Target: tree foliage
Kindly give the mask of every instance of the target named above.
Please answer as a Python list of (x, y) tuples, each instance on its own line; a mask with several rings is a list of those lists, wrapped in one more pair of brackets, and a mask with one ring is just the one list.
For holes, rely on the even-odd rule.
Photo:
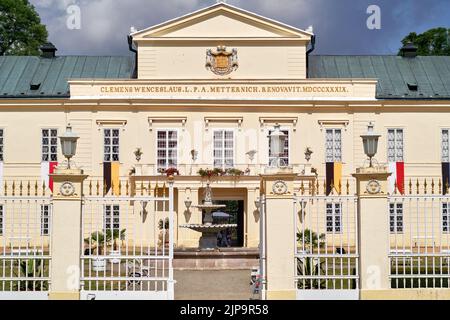
[(30, 4), (28, 0), (0, 0), (0, 56), (7, 55), (39, 55), (39, 47), (43, 44), (47, 42), (48, 33), (45, 26), (41, 22), (40, 18), (33, 5)]
[[(441, 27), (431, 29), (420, 34), (413, 32), (406, 36), (402, 41), (403, 45), (406, 45), (407, 43), (411, 43), (418, 47), (417, 54), (423, 56), (431, 56), (450, 55), (450, 29)], [(399, 54), (402, 52), (400, 50)]]

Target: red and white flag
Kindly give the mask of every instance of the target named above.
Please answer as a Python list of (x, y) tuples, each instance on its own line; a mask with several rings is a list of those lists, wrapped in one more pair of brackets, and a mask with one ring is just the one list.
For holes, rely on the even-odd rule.
[(45, 181), (45, 186), (51, 190), (53, 193), (53, 180), (50, 176), (54, 171), (55, 168), (58, 164), (58, 162), (42, 162), (41, 165), (41, 180), (44, 184)]
[[(390, 162), (389, 165), (389, 170), (392, 174), (391, 175), (388, 179), (389, 185), (389, 191), (392, 195), (394, 192), (399, 192), (400, 194), (404, 194), (404, 178), (405, 180), (404, 171), (404, 162)], [(396, 186), (397, 190), (394, 190)]]

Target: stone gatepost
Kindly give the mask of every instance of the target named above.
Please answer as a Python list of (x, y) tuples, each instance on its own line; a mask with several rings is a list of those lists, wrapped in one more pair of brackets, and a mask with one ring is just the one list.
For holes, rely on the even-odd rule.
[(265, 196), (265, 227), (262, 231), (265, 235), (265, 258), (266, 266), (265, 270), (266, 290), (266, 298), (270, 300), (282, 299), (287, 300), (296, 298), (295, 275), (295, 258), (294, 260), (296, 237), (294, 228), (294, 203), (293, 199), (294, 185), (294, 181), (297, 175), (286, 170), (286, 172), (280, 171), (273, 174), (266, 174), (261, 176), (263, 184), (263, 192)]
[(80, 297), (80, 267), (81, 245), (81, 217), (82, 205), (83, 183), (87, 176), (83, 174), (83, 170), (73, 169), (63, 169), (57, 168), (52, 176), (54, 183), (52, 223), (51, 244), (52, 251), (51, 274), (50, 272), (51, 281), (49, 299), (58, 300), (78, 300)]
[(383, 299), (383, 294), (390, 289), (389, 276), (389, 222), (387, 209), (388, 183), (388, 178), (391, 174), (386, 167), (372, 167), (370, 168), (358, 168), (355, 174), (353, 174), (357, 181), (358, 210), (359, 232), (359, 257), (361, 299)]

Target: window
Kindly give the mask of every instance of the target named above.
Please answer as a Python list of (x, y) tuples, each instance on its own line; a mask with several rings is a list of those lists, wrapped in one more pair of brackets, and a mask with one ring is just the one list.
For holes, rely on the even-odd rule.
[(118, 205), (105, 205), (104, 210), (104, 228), (105, 232), (108, 230), (114, 231), (115, 230), (120, 230), (120, 206)]
[(157, 159), (158, 169), (161, 168), (165, 169), (173, 167), (177, 167), (178, 138), (178, 134), (176, 130), (157, 130)]
[[(289, 131), (287, 130), (281, 130), (286, 136), (286, 138), (284, 148), (284, 152), (280, 157), (280, 159), (284, 161), (285, 165), (289, 165)], [(269, 137), (269, 165), (273, 159), (274, 161), (274, 157), (271, 157), (271, 141)], [(269, 136), (273, 131), (275, 130), (269, 130)]]
[(389, 129), (388, 132), (388, 140), (387, 144), (388, 152), (388, 162), (403, 162), (404, 160), (403, 143), (404, 145), (403, 129)]
[(110, 162), (119, 161), (119, 134), (120, 130), (118, 129), (104, 129), (104, 162)]
[(326, 228), (327, 232), (337, 233), (341, 233), (342, 229), (342, 225), (341, 224), (342, 220), (342, 216), (341, 203), (327, 203), (326, 206)]
[(326, 132), (326, 162), (342, 162), (342, 136), (341, 129), (327, 129)]
[(4, 235), (3, 234), (4, 218), (3, 205), (0, 205), (0, 236)]
[(4, 149), (4, 130), (2, 129), (0, 129), (0, 162), (3, 162), (4, 160), (3, 151), (4, 151), (3, 147)]
[(449, 131), (448, 129), (444, 129), (443, 131), (442, 129), (442, 162), (450, 162), (450, 157), (449, 152), (450, 146), (449, 135)]
[(213, 135), (214, 153), (214, 168), (233, 167), (234, 165), (234, 134), (233, 130), (215, 130)]
[(403, 231), (403, 204), (401, 203), (391, 203), (389, 204), (390, 210), (390, 232), (393, 233), (402, 233)]
[(450, 233), (449, 223), (450, 219), (450, 203), (442, 203), (442, 232), (446, 233)]
[(49, 231), (50, 217), (50, 206), (48, 205), (42, 205), (40, 206), (41, 212), (41, 235), (49, 235)]
[(57, 160), (57, 155), (58, 147), (57, 149), (58, 141), (58, 133), (57, 129), (42, 129), (42, 161), (45, 162), (56, 162)]

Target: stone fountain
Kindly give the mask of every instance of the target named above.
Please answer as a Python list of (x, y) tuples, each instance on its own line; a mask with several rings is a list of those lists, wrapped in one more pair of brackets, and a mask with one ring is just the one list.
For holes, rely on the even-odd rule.
[(213, 204), (212, 199), (212, 192), (211, 187), (209, 181), (206, 186), (204, 201), (202, 205), (192, 206), (201, 210), (205, 210), (204, 223), (202, 224), (188, 224), (180, 225), (181, 228), (188, 228), (198, 232), (201, 232), (202, 234), (199, 241), (199, 249), (204, 250), (211, 250), (217, 248), (217, 235), (219, 232), (228, 228), (237, 228), (237, 224), (213, 224), (213, 217), (212, 210), (218, 209), (226, 207), (226, 205)]

